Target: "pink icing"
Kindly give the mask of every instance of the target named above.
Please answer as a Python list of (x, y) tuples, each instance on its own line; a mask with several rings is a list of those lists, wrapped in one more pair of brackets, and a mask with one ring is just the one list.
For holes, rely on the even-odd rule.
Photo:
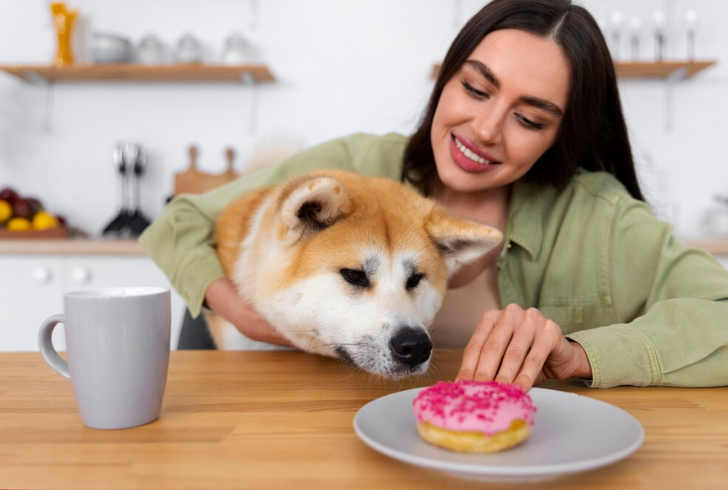
[(512, 421), (520, 419), (532, 426), (536, 410), (529, 395), (518, 387), (499, 383), (494, 381), (480, 382), (462, 380), (457, 382), (440, 382), (421, 391), (413, 402), (413, 411), (418, 421), (428, 422), (445, 430), (481, 432), (490, 435), (507, 429)]

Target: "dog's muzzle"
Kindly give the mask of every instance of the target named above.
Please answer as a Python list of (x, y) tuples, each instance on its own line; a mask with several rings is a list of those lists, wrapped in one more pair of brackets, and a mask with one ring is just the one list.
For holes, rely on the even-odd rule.
[(421, 329), (409, 327), (404, 327), (397, 331), (390, 340), (389, 344), (389, 348), (393, 358), (398, 362), (411, 368), (413, 368), (429, 360), (432, 352), (432, 344), (428, 335)]

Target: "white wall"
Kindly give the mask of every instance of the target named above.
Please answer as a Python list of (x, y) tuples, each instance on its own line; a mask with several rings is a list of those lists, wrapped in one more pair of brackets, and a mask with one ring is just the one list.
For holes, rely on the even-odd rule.
[[(145, 33), (155, 32), (171, 46), (183, 32), (193, 32), (205, 42), (211, 62), (218, 59), (223, 40), (233, 29), (249, 32), (256, 38), (278, 82), (259, 87), (255, 123), (250, 117), (255, 91), (239, 84), (141, 84), (137, 83), (59, 84), (48, 89), (19, 82), (0, 74), (0, 185), (11, 184), (23, 193), (40, 196), (52, 210), (66, 215), (72, 223), (96, 235), (117, 211), (119, 199), (118, 182), (110, 158), (112, 145), (125, 137), (142, 143), (150, 153), (150, 170), (143, 183), (143, 203), (147, 213), (154, 217), (171, 191), (173, 174), (187, 167), (186, 147), (193, 142), (201, 146), (201, 168), (212, 172), (224, 169), (223, 151), (228, 144), (238, 148), (240, 169), (258, 144), (278, 140), (289, 146), (307, 146), (353, 132), (412, 132), (433, 86), (429, 74), (432, 64), (442, 58), (457, 29), (484, 2), (468, 0), (201, 0), (78, 0), (69, 4), (80, 9), (90, 29), (117, 32), (138, 41)], [(650, 81), (622, 81), (623, 100), (635, 148), (652, 197), (676, 223), (681, 235), (701, 235), (700, 221), (714, 194), (728, 194), (728, 68), (723, 60), (728, 59), (728, 3), (723, 0), (590, 0), (581, 3), (603, 18), (619, 8), (628, 18), (635, 14), (648, 21), (654, 9), (669, 8), (675, 20), (692, 7), (701, 14), (698, 49), (699, 58), (718, 58), (718, 66), (669, 90), (666, 83)], [(0, 64), (49, 63), (55, 50), (47, 0), (0, 0)], [(675, 34), (669, 56), (684, 57), (684, 42)], [(665, 121), (668, 108), (672, 111), (672, 128), (667, 130)], [(642, 49), (646, 58), (652, 48), (647, 38)], [(650, 156), (655, 164), (643, 165)]]

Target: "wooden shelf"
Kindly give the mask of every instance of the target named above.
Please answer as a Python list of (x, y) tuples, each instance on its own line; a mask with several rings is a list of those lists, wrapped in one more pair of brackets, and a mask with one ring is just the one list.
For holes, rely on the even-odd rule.
[(0, 66), (1, 70), (30, 83), (42, 82), (51, 83), (120, 81), (153, 82), (242, 82), (248, 80), (259, 82), (268, 82), (276, 80), (266, 65), (206, 65), (202, 64), (178, 65), (163, 65), (155, 66), (132, 64), (107, 64), (101, 65), (81, 64), (64, 67), (57, 67), (45, 65), (30, 65)]
[[(690, 78), (707, 68), (716, 64), (716, 61), (673, 61), (671, 62), (615, 62), (615, 68), (618, 78), (627, 79), (664, 79), (681, 80)], [(432, 70), (431, 77), (436, 78), (439, 72), (441, 65), (436, 63)]]
[(619, 62), (614, 64), (618, 78), (631, 78), (670, 79), (681, 80), (690, 78), (709, 67), (715, 65), (716, 61), (691, 61), (679, 62), (673, 62)]

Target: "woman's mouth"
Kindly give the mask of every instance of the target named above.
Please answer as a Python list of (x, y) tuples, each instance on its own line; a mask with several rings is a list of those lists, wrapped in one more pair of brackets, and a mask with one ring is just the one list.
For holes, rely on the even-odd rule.
[(484, 157), (472, 150), (454, 135), (451, 135), (451, 143), (450, 148), (452, 157), (457, 166), (463, 170), (470, 173), (479, 173), (489, 171), (495, 169), (501, 162), (495, 161)]

